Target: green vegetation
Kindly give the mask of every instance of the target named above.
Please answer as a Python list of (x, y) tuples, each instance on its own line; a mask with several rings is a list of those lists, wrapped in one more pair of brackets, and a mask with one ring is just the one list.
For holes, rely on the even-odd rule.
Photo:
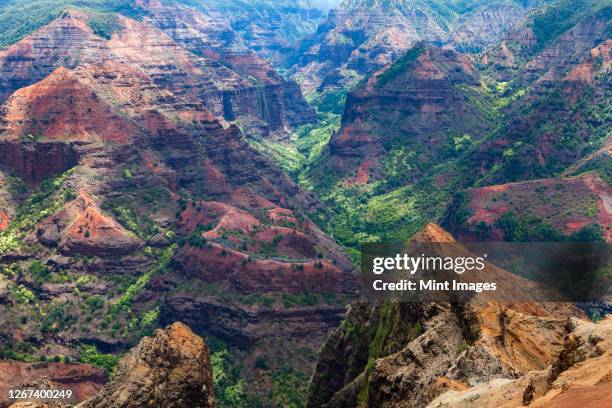
[(49, 361), (58, 362), (68, 362), (68, 357), (62, 356), (53, 356), (41, 355), (37, 356), (35, 353), (39, 351), (35, 345), (26, 341), (16, 341), (6, 344), (0, 343), (0, 360), (11, 360), (20, 361), (28, 363), (43, 362)]
[(41, 262), (37, 260), (33, 260), (35, 261), (31, 261), (27, 269), (30, 274), (39, 285), (46, 281), (49, 276), (51, 272), (49, 268)]
[[(155, 210), (169, 202), (167, 190), (162, 188), (158, 189), (148, 188), (141, 191), (142, 195), (137, 198), (127, 194), (123, 196), (105, 201), (102, 207), (105, 211), (109, 211), (123, 226), (140, 238), (145, 240), (150, 238), (159, 232), (157, 225), (149, 216), (145, 209)], [(142, 206), (138, 204), (142, 202)]]
[(295, 295), (288, 293), (283, 293), (282, 296), (284, 306), (287, 308), (296, 306), (303, 307), (313, 306), (319, 304), (321, 300), (318, 294), (311, 293), (307, 292), (302, 292), (302, 293)]
[(416, 153), (404, 147), (400, 147), (389, 151), (387, 157), (382, 161), (383, 175), (389, 187), (399, 187), (411, 181), (413, 177), (413, 172), (416, 166)]
[(9, 290), (10, 288), (11, 297), (19, 304), (34, 304), (37, 300), (36, 295), (28, 288), (21, 284), (17, 285), (18, 284), (11, 284)]
[(554, 227), (548, 221), (532, 217), (518, 217), (514, 212), (510, 211), (502, 215), (493, 225), (503, 231), (505, 240), (511, 242), (604, 242), (603, 232), (601, 228), (598, 224), (590, 224), (575, 232), (569, 235), (565, 235)]
[(268, 397), (276, 406), (290, 408), (300, 408), (304, 407), (304, 397), (307, 393), (309, 377), (306, 374), (298, 372), (291, 368), (287, 367), (280, 370), (276, 370), (272, 372), (272, 389)]
[(304, 157), (292, 144), (281, 141), (275, 141), (268, 138), (251, 138), (253, 137), (247, 139), (252, 147), (254, 148), (265, 156), (272, 158), (288, 175), (294, 175), (298, 173), (303, 165)]
[(74, 192), (68, 189), (63, 188), (63, 185), (74, 170), (70, 170), (52, 179), (47, 179), (43, 181), (37, 191), (33, 193), (20, 205), (14, 218), (8, 228), (0, 233), (0, 255), (7, 253), (21, 245), (23, 239), (35, 226), (39, 222), (56, 211), (68, 200), (74, 198)]
[(529, 25), (533, 30), (537, 42), (533, 50), (534, 53), (541, 50), (571, 28), (578, 22), (582, 20), (593, 19), (595, 15), (600, 14), (609, 20), (612, 16), (612, 5), (608, 2), (604, 0), (562, 0), (553, 2), (542, 9), (534, 13)]
[(425, 50), (425, 43), (420, 42), (412, 48), (401, 58), (382, 73), (377, 76), (376, 87), (383, 87), (404, 73), (410, 70), (415, 64), (418, 58)]
[[(121, 31), (123, 27), (119, 21), (118, 17), (114, 14), (106, 13), (90, 13), (90, 18), (88, 22), (89, 26), (95, 34), (104, 39), (109, 40), (111, 39), (113, 34)], [(129, 174), (129, 169), (124, 170)]]
[(581, 167), (576, 171), (573, 171), (572, 174), (584, 174), (590, 172), (594, 172), (598, 174), (607, 184), (612, 184), (612, 161), (607, 154), (600, 154), (585, 165)]
[(232, 375), (228, 372), (229, 368), (228, 361), (228, 350), (224, 348), (211, 355), (211, 362), (213, 374), (213, 380), (215, 391), (215, 397), (219, 406), (225, 408), (239, 408), (245, 406), (245, 383), (244, 379), (232, 379)]
[(177, 248), (177, 244), (174, 244), (160, 251), (156, 264), (143, 275), (139, 277), (135, 283), (129, 286), (124, 294), (117, 300), (113, 306), (113, 312), (117, 313), (122, 310), (131, 310), (131, 303), (133, 298), (150, 282), (151, 278), (164, 272), (167, 268)]
[(96, 34), (108, 39), (112, 33), (119, 30), (115, 18), (102, 13), (120, 13), (132, 18), (140, 19), (146, 12), (134, 6), (133, 1), (129, 0), (30, 0), (26, 1), (20, 0), (5, 0), (0, 3), (0, 49), (17, 41), (62, 15), (65, 10), (72, 8), (78, 8), (90, 12), (93, 16), (90, 25)]
[(107, 354), (99, 353), (94, 344), (89, 346), (85, 346), (81, 348), (79, 361), (83, 363), (87, 363), (102, 369), (110, 375), (114, 374), (116, 368), (121, 357), (111, 354)]
[(63, 328), (73, 326), (79, 318), (74, 312), (70, 302), (53, 301), (52, 303), (44, 305), (46, 310), (39, 315), (41, 328), (40, 329), (43, 334), (59, 333)]

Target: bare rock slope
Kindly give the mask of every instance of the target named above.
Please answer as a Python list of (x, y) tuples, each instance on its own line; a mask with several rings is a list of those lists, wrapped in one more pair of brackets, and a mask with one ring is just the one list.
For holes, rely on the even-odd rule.
[(106, 385), (97, 396), (77, 406), (79, 408), (138, 408), (147, 406), (175, 408), (191, 407), (196, 408), (216, 408), (215, 403), (209, 352), (203, 340), (182, 323), (175, 323), (162, 330), (157, 330), (152, 337), (146, 337), (121, 360), (113, 380)]

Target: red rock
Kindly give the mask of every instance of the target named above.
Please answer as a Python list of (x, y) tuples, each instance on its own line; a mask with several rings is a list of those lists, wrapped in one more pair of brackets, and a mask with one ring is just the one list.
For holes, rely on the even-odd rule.
[(55, 389), (71, 390), (73, 394), (71, 398), (62, 402), (74, 404), (85, 400), (96, 394), (107, 380), (106, 374), (101, 370), (86, 364), (74, 364), (47, 362), (43, 363), (27, 363), (12, 361), (0, 361), (0, 407), (8, 407), (13, 401), (8, 400), (8, 391), (14, 389), (22, 389), (30, 384), (34, 384), (44, 379)]
[[(570, 234), (579, 230), (583, 227), (595, 222), (601, 226), (604, 236), (608, 241), (612, 240), (612, 231), (610, 227), (612, 223), (612, 188), (596, 175), (588, 174), (583, 176), (544, 179), (489, 186), (467, 190), (468, 194), (468, 206), (473, 211), (465, 225), (451, 227), (461, 239), (475, 239), (474, 230), (478, 224), (483, 222), (491, 227), (504, 214), (511, 211), (520, 218), (531, 216), (547, 221), (553, 226), (565, 234)], [(573, 210), (559, 211), (560, 204)], [(501, 237), (497, 232), (496, 236)]]
[(38, 235), (43, 242), (57, 245), (64, 254), (76, 254), (102, 256), (119, 256), (132, 252), (141, 245), (140, 240), (109, 216), (103, 214), (93, 199), (82, 191), (79, 196), (56, 213), (42, 222), (38, 229)]

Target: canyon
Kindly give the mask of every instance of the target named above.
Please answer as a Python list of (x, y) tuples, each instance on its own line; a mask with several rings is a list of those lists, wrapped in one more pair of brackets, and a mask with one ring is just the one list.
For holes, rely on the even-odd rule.
[[(492, 301), (482, 294), (464, 303), (367, 302), (359, 296), (360, 244), (382, 242), (595, 242), (607, 246), (612, 239), (612, 190), (610, 186), (611, 6), (606, 0), (502, 1), (347, 0), (329, 3), (297, 0), (267, 1), (134, 0), (75, 2), (59, 0), (10, 1), (0, 4), (0, 379), (0, 407), (10, 406), (6, 390), (27, 387), (74, 390), (66, 404), (79, 407), (191, 406), (196, 407), (428, 407), (599, 406), (610, 394), (610, 299), (584, 304)], [(52, 401), (15, 402), (14, 407), (55, 407)]]

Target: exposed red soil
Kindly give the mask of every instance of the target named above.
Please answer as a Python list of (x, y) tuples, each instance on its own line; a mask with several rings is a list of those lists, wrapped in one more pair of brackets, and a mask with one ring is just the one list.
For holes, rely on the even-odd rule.
[(77, 253), (85, 255), (108, 256), (117, 256), (132, 252), (140, 245), (139, 240), (130, 233), (120, 224), (111, 217), (103, 214), (92, 198), (86, 192), (80, 192), (78, 197), (41, 223), (38, 229), (38, 235), (47, 242), (53, 242), (59, 246), (61, 251), (68, 254)]
[(260, 293), (281, 291), (292, 293), (299, 293), (304, 291), (317, 292), (338, 292), (342, 290), (343, 273), (332, 264), (326, 261), (311, 261), (304, 263), (294, 263), (282, 262), (270, 259), (257, 259), (215, 243), (211, 243), (202, 248), (195, 248), (187, 246), (184, 251), (183, 267), (185, 271), (207, 282), (219, 282), (228, 281), (244, 293)]
[(206, 178), (209, 185), (215, 185), (218, 191), (231, 191), (231, 187), (225, 175), (209, 160), (204, 160), (204, 170), (206, 174)]
[(234, 205), (243, 208), (272, 208), (277, 206), (270, 201), (265, 198), (251, 192), (243, 188), (239, 187), (233, 190), (230, 197), (230, 202)]
[[(229, 281), (241, 290), (261, 292), (283, 290), (298, 292), (305, 290), (314, 290), (318, 287), (323, 291), (339, 289), (342, 271), (327, 260), (319, 260), (317, 246), (319, 240), (308, 221), (299, 222), (291, 210), (275, 206), (270, 202), (243, 190), (236, 192), (232, 199), (243, 204), (256, 205), (266, 205), (271, 207), (256, 207), (250, 212), (226, 203), (216, 202), (202, 202), (188, 203), (181, 215), (180, 227), (188, 234), (199, 226), (207, 226), (211, 228), (201, 234), (209, 242), (199, 249), (188, 245), (182, 251), (181, 257), (184, 270), (209, 282)], [(275, 257), (283, 257), (294, 260), (281, 261)], [(234, 247), (228, 247), (227, 241), (233, 242)]]
[(348, 185), (366, 185), (368, 182), (370, 174), (370, 169), (374, 160), (367, 160), (362, 162), (357, 169), (357, 173), (354, 177), (347, 180), (346, 183)]
[(195, 203), (190, 203), (181, 215), (181, 226), (189, 231), (195, 230), (198, 226), (212, 223), (216, 224), (214, 228), (202, 234), (211, 239), (219, 237), (222, 230), (235, 230), (247, 234), (251, 232), (257, 226), (262, 225), (254, 216), (247, 212), (231, 205), (219, 202), (199, 202)]
[[(591, 50), (589, 57), (583, 62), (578, 65), (567, 74), (564, 79), (568, 81), (578, 81), (593, 84), (596, 73), (603, 70), (604, 72), (612, 66), (612, 40), (606, 40), (604, 43)], [(599, 69), (596, 68), (595, 64), (598, 59), (601, 63)]]
[(5, 212), (1, 210), (0, 211), (0, 231), (4, 230), (9, 226), (10, 222), (10, 216)]
[(81, 83), (72, 72), (62, 67), (57, 69), (45, 79), (31, 86), (21, 89), (14, 93), (7, 103), (5, 110), (5, 117), (7, 121), (6, 131), (13, 137), (31, 136), (54, 140), (69, 141), (73, 140), (124, 143), (138, 134), (138, 130), (134, 125), (114, 114), (108, 106), (101, 102), (92, 90)]
[[(187, 231), (193, 231), (199, 226), (214, 224), (213, 228), (202, 233), (203, 237), (209, 240), (213, 240), (223, 237), (241, 246), (246, 246), (244, 252), (256, 252), (262, 249), (263, 244), (273, 244), (277, 253), (284, 256), (297, 259), (311, 259), (316, 257), (316, 239), (297, 229), (303, 227), (305, 232), (311, 231), (308, 224), (299, 223), (291, 210), (275, 207), (267, 211), (269, 220), (280, 225), (265, 226), (254, 214), (228, 204), (217, 202), (198, 202), (188, 204), (186, 208), (181, 215), (181, 227)], [(244, 234), (244, 238), (235, 236), (236, 233)], [(294, 224), (295, 228), (287, 227), (290, 223)]]
[(532, 216), (547, 220), (554, 226), (566, 234), (572, 233), (591, 223), (595, 220), (603, 229), (604, 235), (608, 241), (612, 241), (612, 187), (596, 176), (588, 174), (583, 176), (545, 179), (491, 186), (473, 189), (469, 190), (469, 205), (472, 211), (472, 216), (467, 220), (468, 225), (475, 225), (481, 222), (491, 225), (505, 213), (511, 210), (521, 217)]
[(354, 125), (350, 125), (343, 128), (342, 131), (337, 139), (338, 142), (342, 143), (347, 142), (356, 143), (358, 142), (363, 144), (372, 142), (371, 136), (363, 131)]
[(273, 222), (282, 223), (292, 223), (298, 225), (298, 221), (295, 217), (293, 211), (278, 207), (276, 207), (268, 211), (268, 215), (269, 219)]
[(107, 376), (102, 370), (86, 364), (72, 364), (48, 362), (42, 363), (27, 363), (12, 361), (0, 361), (0, 408), (8, 407), (13, 401), (8, 401), (8, 391), (12, 389), (20, 389), (29, 384), (33, 384), (45, 378), (59, 389), (71, 389), (74, 395), (68, 400), (61, 400), (65, 403), (75, 404), (88, 399), (98, 393), (107, 380)]
[(267, 227), (255, 236), (257, 244), (266, 243), (273, 243), (276, 238), (278, 241), (275, 245), (278, 253), (296, 259), (311, 259), (316, 257), (317, 253), (314, 240), (305, 234), (294, 229), (282, 227)]

